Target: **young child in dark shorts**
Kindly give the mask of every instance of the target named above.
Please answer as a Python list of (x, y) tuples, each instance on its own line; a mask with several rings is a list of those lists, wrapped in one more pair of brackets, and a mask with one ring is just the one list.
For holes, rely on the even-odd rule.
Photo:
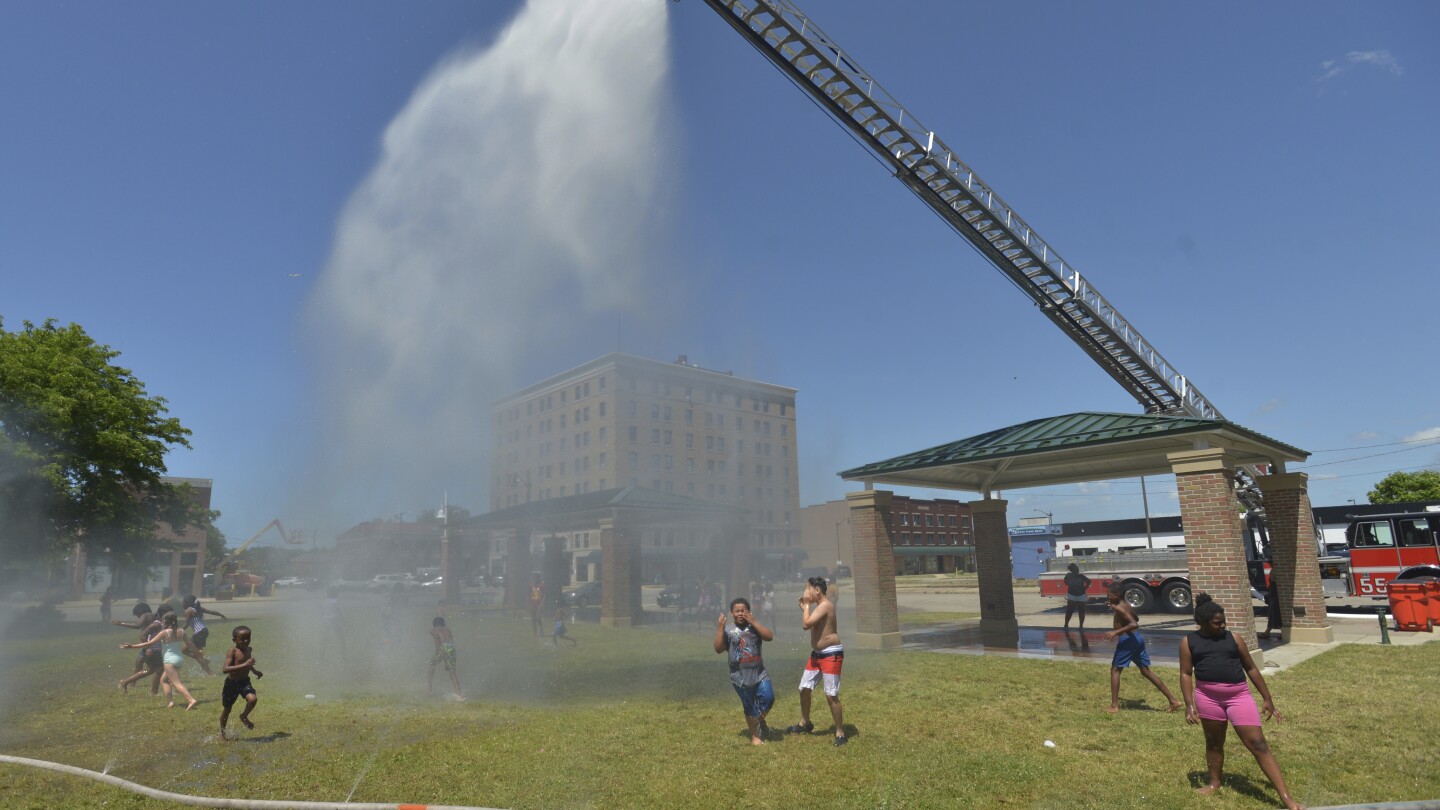
[(1123, 584), (1117, 580), (1111, 583), (1107, 590), (1107, 599), (1114, 612), (1113, 629), (1103, 635), (1104, 640), (1116, 640), (1116, 649), (1112, 659), (1110, 684), (1111, 701), (1107, 711), (1111, 713), (1118, 713), (1121, 673), (1132, 663), (1136, 664), (1141, 674), (1159, 690), (1169, 703), (1168, 711), (1173, 712), (1183, 706), (1165, 684), (1151, 669), (1145, 641), (1139, 632), (1140, 621), (1134, 609), (1123, 598)]
[(236, 626), (232, 632), (233, 647), (227, 652), (221, 671), (226, 675), (222, 693), (222, 712), (220, 718), (221, 740), (228, 740), (226, 728), (231, 708), (236, 701), (243, 696), (247, 704), (238, 718), (247, 729), (253, 729), (255, 724), (248, 719), (259, 699), (249, 677), (252, 672), (256, 678), (263, 678), (263, 673), (256, 668), (254, 654), (250, 647), (251, 631), (247, 625)]

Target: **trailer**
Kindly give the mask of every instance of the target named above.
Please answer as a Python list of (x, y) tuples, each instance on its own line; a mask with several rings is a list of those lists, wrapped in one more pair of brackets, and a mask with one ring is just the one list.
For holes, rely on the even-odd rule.
[[(1067, 594), (1064, 578), (1070, 563), (1091, 580), (1086, 596), (1091, 599), (1105, 599), (1111, 582), (1122, 582), (1122, 598), (1139, 613), (1157, 610), (1173, 613), (1186, 613), (1192, 609), (1192, 594), (1186, 550), (1173, 548), (1120, 551), (1077, 557), (1055, 557), (1048, 561), (1046, 571), (1038, 578), (1041, 596), (1064, 598)], [(1337, 555), (1321, 557), (1319, 561), (1323, 592), (1326, 598), (1339, 598), (1349, 595), (1349, 558)], [(1259, 600), (1269, 581), (1270, 564), (1266, 561), (1252, 561), (1249, 565), (1253, 596)]]

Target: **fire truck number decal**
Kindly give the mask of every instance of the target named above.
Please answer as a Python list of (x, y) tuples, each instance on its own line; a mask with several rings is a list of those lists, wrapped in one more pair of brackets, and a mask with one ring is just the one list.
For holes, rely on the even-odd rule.
[(1387, 593), (1388, 578), (1382, 575), (1362, 575), (1358, 578), (1360, 594), (1369, 594), (1382, 595)]

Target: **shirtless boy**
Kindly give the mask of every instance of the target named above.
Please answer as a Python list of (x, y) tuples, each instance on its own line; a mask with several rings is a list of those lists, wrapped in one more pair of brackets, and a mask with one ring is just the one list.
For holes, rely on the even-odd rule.
[(221, 670), (226, 676), (222, 694), (222, 713), (220, 717), (221, 740), (228, 740), (226, 729), (228, 719), (232, 706), (242, 695), (247, 703), (238, 718), (247, 729), (254, 729), (254, 723), (248, 719), (258, 700), (256, 692), (248, 677), (252, 672), (256, 678), (263, 678), (263, 673), (256, 668), (254, 655), (250, 647), (251, 629), (241, 624), (232, 631), (233, 646), (227, 653)]
[(431, 637), (435, 644), (435, 651), (430, 662), (428, 691), (433, 693), (433, 684), (436, 666), (443, 665), (451, 680), (453, 688), (453, 699), (459, 701), (464, 700), (457, 674), (456, 650), (452, 633), (441, 616), (436, 616), (432, 621)]
[(844, 654), (838, 633), (835, 606), (826, 596), (827, 583), (824, 577), (811, 577), (798, 601), (802, 614), (802, 628), (809, 631), (812, 650), (800, 682), (800, 703), (802, 722), (787, 728), (787, 733), (809, 733), (815, 729), (810, 719), (811, 697), (816, 682), (822, 680), (826, 699), (834, 722), (834, 746), (845, 745), (848, 741), (843, 724), (843, 711), (838, 695)]
[(1111, 702), (1107, 712), (1114, 713), (1119, 711), (1120, 673), (1134, 661), (1143, 676), (1153, 684), (1169, 702), (1168, 712), (1179, 710), (1182, 705), (1159, 677), (1152, 672), (1145, 641), (1138, 631), (1139, 621), (1134, 609), (1123, 599), (1123, 584), (1114, 580), (1107, 589), (1107, 600), (1114, 611), (1113, 630), (1102, 635), (1105, 640), (1116, 640), (1116, 649), (1113, 657), (1110, 675)]

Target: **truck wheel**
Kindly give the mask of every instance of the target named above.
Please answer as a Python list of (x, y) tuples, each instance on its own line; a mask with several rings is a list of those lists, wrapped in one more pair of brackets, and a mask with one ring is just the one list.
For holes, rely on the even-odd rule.
[(1125, 583), (1122, 598), (1138, 613), (1147, 613), (1154, 607), (1154, 597), (1150, 588), (1143, 583)]
[(1184, 614), (1192, 611), (1192, 594), (1188, 584), (1181, 582), (1172, 582), (1164, 587), (1161, 597), (1161, 602), (1167, 612)]

